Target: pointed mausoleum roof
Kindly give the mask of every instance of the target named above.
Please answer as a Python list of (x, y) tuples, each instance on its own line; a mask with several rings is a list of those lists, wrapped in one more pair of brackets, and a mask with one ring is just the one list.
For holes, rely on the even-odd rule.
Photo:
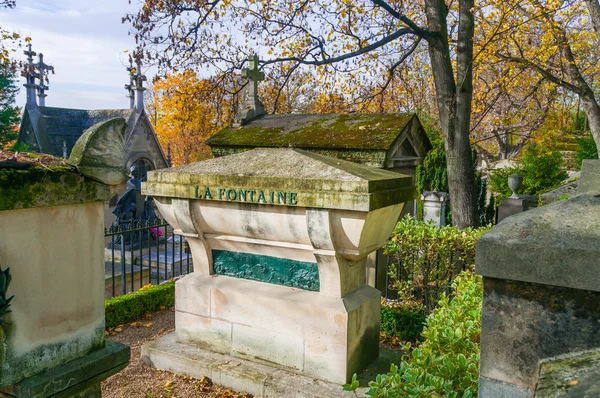
[[(136, 68), (131, 65), (127, 69), (130, 75), (130, 84), (125, 86), (130, 100), (129, 109), (93, 110), (62, 108), (45, 106), (45, 93), (48, 89), (46, 73), (51, 67), (43, 62), (42, 53), (38, 63), (33, 63), (33, 58), (36, 54), (28, 44), (28, 50), (24, 52), (28, 57), (28, 65), (23, 74), (26, 79), (27, 97), (19, 132), (18, 143), (23, 143), (38, 152), (68, 158), (76, 142), (87, 129), (98, 123), (115, 118), (125, 118), (128, 130), (126, 139), (127, 161), (127, 170), (134, 164), (138, 164), (149, 170), (168, 167), (168, 162), (159, 144), (149, 118), (144, 109), (143, 96), (145, 76), (141, 72), (141, 66), (139, 61)], [(36, 101), (36, 92), (40, 99)]]
[[(85, 130), (97, 123), (110, 119), (119, 117), (129, 121), (134, 111), (130, 109), (102, 110), (87, 110), (51, 107), (26, 107), (23, 117), (22, 131), (25, 136), (20, 136), (20, 141), (25, 143), (36, 151), (57, 156), (62, 156), (65, 149), (70, 154), (75, 143)], [(31, 133), (32, 137), (25, 137)]]
[(431, 144), (416, 114), (412, 113), (395, 113), (393, 114), (297, 114), (267, 115), (251, 120), (240, 126), (232, 125), (220, 131), (207, 141), (215, 156), (222, 156), (255, 148), (278, 147), (293, 147), (323, 154), (375, 167), (390, 169), (417, 166), (430, 148)]

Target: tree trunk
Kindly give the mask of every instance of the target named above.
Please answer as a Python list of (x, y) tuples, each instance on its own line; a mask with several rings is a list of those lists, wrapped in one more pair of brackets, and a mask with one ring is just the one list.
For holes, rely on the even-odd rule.
[(589, 124), (589, 128), (596, 143), (598, 151), (600, 157), (600, 107), (593, 94), (594, 93), (588, 93), (588, 94), (580, 96), (582, 107), (586, 115), (586, 120)]
[(470, 141), (469, 142), (472, 90), (472, 71), (473, 49), (474, 19), (471, 10), (474, 5), (473, 0), (460, 0), (459, 39), (457, 54), (457, 70), (458, 86), (455, 82), (448, 42), (447, 21), (447, 9), (443, 0), (426, 0), (427, 25), (430, 31), (437, 32), (435, 36), (428, 38), (429, 52), (434, 80), (442, 130), (444, 134), (450, 202), (453, 224), (461, 229), (471, 226), (475, 226), (477, 221), (475, 205), (475, 188), (474, 173)]
[(585, 0), (587, 6), (589, 10), (592, 22), (596, 35), (598, 41), (600, 44), (600, 5), (598, 0)]

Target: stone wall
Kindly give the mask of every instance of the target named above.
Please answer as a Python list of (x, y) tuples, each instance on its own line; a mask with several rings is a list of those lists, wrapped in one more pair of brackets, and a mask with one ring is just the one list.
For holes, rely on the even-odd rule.
[(104, 337), (104, 302), (103, 235), (103, 202), (93, 202), (84, 204), (71, 204), (59, 206), (5, 211), (0, 215), (0, 264), (10, 267), (13, 278), (8, 292), (15, 295), (5, 327), (7, 345), (6, 358), (0, 373), (0, 385), (6, 385), (54, 366), (65, 363), (103, 345)]

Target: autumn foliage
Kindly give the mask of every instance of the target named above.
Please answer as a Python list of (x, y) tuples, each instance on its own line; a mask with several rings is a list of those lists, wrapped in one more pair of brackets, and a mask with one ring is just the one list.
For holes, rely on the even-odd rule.
[(149, 108), (149, 112), (153, 120), (157, 136), (161, 145), (166, 153), (170, 146), (173, 166), (204, 160), (212, 156), (210, 150), (206, 144), (206, 140), (224, 126), (228, 124), (232, 114), (232, 105), (231, 101), (222, 88), (215, 88), (213, 79), (200, 79), (192, 69), (181, 73), (172, 73), (154, 83)]

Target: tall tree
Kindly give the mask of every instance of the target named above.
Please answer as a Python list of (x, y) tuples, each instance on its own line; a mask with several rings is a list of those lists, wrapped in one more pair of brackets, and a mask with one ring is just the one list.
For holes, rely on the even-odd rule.
[(149, 112), (154, 123), (158, 139), (165, 152), (170, 145), (173, 165), (179, 165), (206, 159), (210, 157), (210, 152), (205, 143), (206, 139), (223, 127), (229, 117), (232, 107), (227, 96), (221, 95), (213, 89), (214, 80), (199, 79), (194, 71), (190, 70), (181, 73), (170, 74), (152, 84), (152, 101)]
[(506, 30), (511, 43), (509, 48), (497, 52), (498, 57), (534, 71), (545, 79), (566, 90), (578, 95), (595, 141), (600, 149), (600, 105), (595, 95), (593, 78), (598, 72), (599, 55), (597, 50), (599, 42), (598, 37), (600, 18), (598, 18), (598, 0), (587, 0), (583, 2), (576, 0), (508, 0), (498, 4), (497, 7), (510, 7), (516, 11), (513, 18), (506, 21), (507, 26), (520, 24), (524, 28), (517, 30)]
[[(20, 34), (8, 31), (0, 27), (0, 149), (7, 147), (17, 138), (18, 134), (17, 126), (20, 119), (20, 109), (15, 104), (15, 97), (19, 90), (15, 82), (16, 78), (15, 74), (20, 64), (10, 56), (16, 51), (14, 46), (20, 44)], [(0, 0), (0, 9), (5, 8), (14, 8), (16, 4), (16, 0)]]
[(20, 120), (20, 108), (15, 105), (15, 97), (19, 90), (15, 82), (16, 78), (10, 67), (4, 64), (0, 64), (0, 149), (7, 147), (17, 139), (18, 135), (18, 124)]
[(251, 0), (247, 1), (209, 0), (145, 0), (139, 13), (123, 18), (132, 24), (134, 34), (146, 55), (157, 60), (160, 65), (169, 69), (209, 64), (225, 75), (231, 75), (242, 67), (253, 53), (264, 47), (269, 49), (272, 58), (262, 62), (261, 66), (267, 69), (275, 63), (288, 63), (289, 75), (306, 66), (315, 67), (321, 85), (334, 84), (350, 92), (369, 80), (377, 71), (387, 70), (391, 76), (413, 53), (422, 41), (427, 43), (442, 130), (444, 134), (454, 224), (462, 228), (476, 224), (475, 209), (475, 186), (469, 137), (471, 117), (473, 46), (476, 7), (473, 0), (461, 0), (448, 6), (443, 0), (424, 0), (423, 4), (416, 2), (373, 0)]

